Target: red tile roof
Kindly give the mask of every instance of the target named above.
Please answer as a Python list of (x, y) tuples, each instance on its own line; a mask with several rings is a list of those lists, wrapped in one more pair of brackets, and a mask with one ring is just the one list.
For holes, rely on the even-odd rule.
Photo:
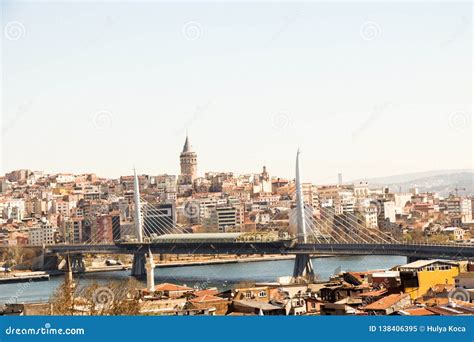
[(384, 310), (392, 306), (403, 299), (404, 298), (408, 296), (410, 296), (406, 294), (391, 294), (376, 301), (364, 307), (365, 310)]
[(210, 295), (206, 295), (198, 297), (189, 300), (190, 302), (197, 303), (209, 302), (220, 301), (226, 301), (226, 300), (220, 297), (218, 297)]
[(421, 307), (419, 308), (412, 308), (404, 309), (403, 312), (408, 315), (411, 316), (422, 316), (435, 315), (435, 313), (425, 308), (421, 308)]
[(362, 293), (359, 294), (360, 297), (376, 297), (384, 295), (386, 292), (387, 294), (387, 289), (382, 289), (378, 290), (375, 290)]
[(163, 283), (155, 286), (155, 291), (191, 291), (194, 289), (187, 287), (169, 283)]
[(194, 295), (196, 295), (198, 297), (206, 295), (211, 295), (213, 296), (218, 294), (220, 292), (215, 289), (203, 289), (205, 290), (200, 290), (194, 291)]

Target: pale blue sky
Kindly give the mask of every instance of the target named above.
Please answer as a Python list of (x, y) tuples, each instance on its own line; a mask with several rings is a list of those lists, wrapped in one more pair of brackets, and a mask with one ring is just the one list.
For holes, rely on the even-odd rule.
[[(470, 3), (381, 4), (373, 3), (239, 3), (40, 3), (32, 4), (7, 1), (2, 3), (2, 139), (2, 172), (18, 168), (40, 169), (49, 172), (93, 172), (105, 176), (129, 175), (134, 164), (142, 174), (178, 173), (179, 157), (187, 129), (198, 156), (199, 172), (212, 171), (257, 172), (265, 162), (271, 174), (290, 178), (293, 174), (295, 153), (298, 146), (302, 149), (303, 174), (307, 181), (334, 182), (341, 171), (346, 179), (439, 169), (472, 168), (472, 11)], [(20, 38), (9, 31), (15, 23), (20, 30)]]

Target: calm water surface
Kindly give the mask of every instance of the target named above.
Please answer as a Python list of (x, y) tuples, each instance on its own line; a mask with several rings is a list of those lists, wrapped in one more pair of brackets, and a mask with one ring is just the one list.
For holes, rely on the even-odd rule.
[[(240, 282), (249, 281), (263, 282), (268, 281), (274, 281), (279, 277), (291, 275), (294, 261), (290, 260), (276, 260), (270, 261), (213, 265), (176, 267), (159, 268), (155, 269), (155, 283), (169, 282), (180, 284), (185, 284), (190, 287), (216, 287), (220, 290), (225, 290)], [(312, 258), (313, 266), (320, 280), (325, 280), (335, 273), (341, 271), (364, 271), (378, 269), (386, 269), (398, 265), (406, 263), (406, 257), (388, 256), (349, 256), (345, 257)], [(0, 286), (0, 303), (11, 302), (25, 302), (44, 301), (48, 300), (53, 292), (63, 281), (64, 277), (51, 277), (50, 281), (4, 284)], [(127, 280), (130, 276), (130, 271), (115, 271), (111, 272), (93, 273), (78, 276), (80, 284), (84, 285), (92, 282), (103, 283), (113, 280)]]

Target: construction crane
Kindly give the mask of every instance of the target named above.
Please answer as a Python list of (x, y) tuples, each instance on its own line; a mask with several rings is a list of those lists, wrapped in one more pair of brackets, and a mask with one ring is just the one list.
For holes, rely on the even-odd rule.
[(455, 189), (455, 194), (457, 198), (458, 196), (458, 191), (460, 190), (464, 191), (467, 189), (465, 188), (455, 188), (454, 191)]

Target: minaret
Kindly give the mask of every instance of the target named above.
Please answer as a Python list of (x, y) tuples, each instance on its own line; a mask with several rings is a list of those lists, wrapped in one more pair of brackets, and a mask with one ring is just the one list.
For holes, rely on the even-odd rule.
[(134, 191), (135, 213), (135, 221), (136, 237), (139, 243), (143, 242), (143, 238), (142, 229), (143, 225), (142, 224), (141, 207), (140, 198), (139, 183), (135, 168), (134, 169)]
[(146, 265), (145, 264), (147, 275), (147, 289), (149, 292), (153, 292), (155, 288), (154, 277), (154, 270), (155, 266), (153, 258), (153, 256), (150, 249), (149, 250)]
[(180, 155), (181, 179), (182, 178), (184, 184), (193, 184), (194, 179), (197, 177), (197, 155), (192, 149), (188, 135), (186, 135), (186, 139), (183, 148), (182, 152)]
[(300, 172), (299, 159), (300, 151), (299, 148), (297, 152), (296, 165), (296, 198), (297, 220), (297, 233), (298, 243), (307, 243), (306, 233), (306, 229), (304, 215), (304, 202), (303, 198), (301, 181), (300, 176)]

